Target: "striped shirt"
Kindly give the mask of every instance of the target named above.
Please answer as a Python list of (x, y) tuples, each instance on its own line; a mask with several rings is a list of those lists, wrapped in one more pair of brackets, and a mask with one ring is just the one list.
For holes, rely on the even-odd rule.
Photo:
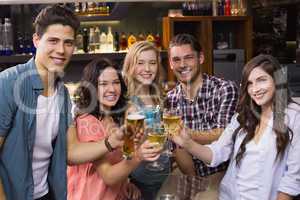
[[(230, 121), (236, 109), (238, 97), (238, 91), (237, 87), (233, 82), (224, 80), (216, 77), (203, 74), (203, 82), (202, 86), (198, 91), (196, 97), (192, 100), (187, 99), (182, 87), (179, 83), (174, 89), (169, 92), (167, 96), (167, 100), (171, 107), (178, 107), (181, 109), (185, 126), (193, 130), (205, 131), (217, 128), (225, 128)], [(208, 167), (201, 161), (194, 157), (193, 159), (197, 173), (201, 176), (206, 176), (226, 169), (226, 162), (214, 168)]]

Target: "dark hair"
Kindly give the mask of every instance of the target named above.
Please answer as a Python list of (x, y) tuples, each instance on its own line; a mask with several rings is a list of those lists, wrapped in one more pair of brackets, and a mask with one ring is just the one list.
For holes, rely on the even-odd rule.
[(125, 96), (127, 91), (125, 84), (120, 73), (116, 66), (109, 59), (103, 58), (97, 58), (92, 61), (86, 65), (83, 72), (83, 76), (80, 83), (79, 87), (76, 89), (75, 94), (76, 99), (75, 100), (76, 105), (79, 109), (79, 114), (89, 113), (93, 115), (98, 118), (104, 117), (104, 114), (108, 114), (101, 111), (100, 110), (99, 102), (97, 94), (98, 92), (98, 78), (104, 70), (108, 67), (112, 67), (117, 71), (121, 86), (121, 95), (117, 103), (111, 110), (109, 114), (113, 118), (115, 122), (121, 124), (124, 116), (124, 113), (127, 107), (127, 100)]
[(200, 43), (194, 36), (189, 34), (184, 33), (182, 34), (178, 34), (173, 37), (169, 44), (169, 49), (175, 46), (179, 46), (189, 44), (192, 48), (194, 51), (198, 52), (202, 52), (202, 47)]
[(48, 27), (49, 26), (55, 24), (70, 25), (74, 30), (75, 35), (80, 26), (80, 23), (78, 19), (74, 13), (68, 8), (57, 4), (53, 4), (55, 5), (44, 7), (46, 8), (42, 9), (35, 19), (34, 24), (35, 33), (37, 33), (37, 35), (41, 37), (45, 32)]
[(292, 130), (286, 125), (284, 120), (285, 116), (285, 110), (289, 103), (293, 102), (290, 96), (288, 88), (287, 77), (287, 72), (283, 70), (285, 70), (273, 56), (269, 55), (261, 54), (251, 59), (245, 66), (243, 70), (242, 77), (240, 92), (240, 96), (237, 111), (239, 115), (238, 115), (237, 119), (240, 125), (235, 131), (233, 135), (233, 141), (235, 142), (238, 133), (241, 129), (246, 132), (246, 136), (242, 142), (239, 150), (237, 154), (236, 159), (237, 165), (239, 165), (246, 149), (245, 148), (246, 144), (252, 140), (255, 134), (255, 130), (258, 125), (260, 121), (261, 113), (261, 107), (259, 106), (253, 101), (248, 93), (248, 78), (253, 69), (257, 67), (260, 67), (273, 78), (275, 85), (276, 90), (272, 101), (273, 109), (273, 131), (275, 132), (276, 136), (277, 155), (276, 158), (282, 158), (284, 152), (290, 140), (292, 140), (293, 134)]

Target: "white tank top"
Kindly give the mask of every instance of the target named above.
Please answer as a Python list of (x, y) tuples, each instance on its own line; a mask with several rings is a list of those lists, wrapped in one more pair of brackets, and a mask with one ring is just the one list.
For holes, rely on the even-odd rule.
[(58, 133), (59, 121), (60, 112), (59, 107), (57, 89), (52, 96), (48, 97), (41, 95), (38, 96), (37, 105), (36, 128), (36, 133), (34, 146), (33, 151), (33, 160), (32, 167), (33, 171), (34, 189), (34, 199), (40, 198), (49, 192), (47, 180), (48, 170), (50, 160), (53, 150), (52, 146), (52, 142), (56, 137)]

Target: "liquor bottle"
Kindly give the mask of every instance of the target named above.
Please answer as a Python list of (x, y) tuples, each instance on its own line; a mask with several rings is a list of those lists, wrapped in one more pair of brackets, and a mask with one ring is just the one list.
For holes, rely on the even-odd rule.
[(160, 51), (161, 47), (161, 38), (158, 32), (155, 36), (155, 44), (156, 46)]
[(83, 35), (81, 31), (80, 30), (76, 36), (76, 50), (77, 48), (76, 52), (78, 53), (81, 53), (83, 50)]
[(95, 29), (92, 27), (91, 26), (89, 33), (89, 51), (93, 53), (95, 52), (95, 42), (96, 44), (95, 37)]
[(141, 32), (140, 32), (137, 37), (137, 41), (144, 41), (145, 39), (145, 35)]
[(230, 16), (231, 14), (231, 4), (230, 0), (225, 0), (225, 14), (226, 16)]
[(107, 41), (107, 51), (109, 52), (113, 52), (114, 48), (113, 44), (114, 46), (114, 39), (111, 29), (110, 25), (108, 28), (107, 39), (106, 37)]
[(88, 53), (89, 45), (89, 37), (87, 28), (84, 28), (83, 31), (83, 51), (86, 53)]
[(114, 51), (116, 51), (116, 52), (120, 50), (119, 40), (119, 36), (118, 32), (115, 32), (114, 37)]
[(128, 38), (128, 42), (127, 45), (128, 43), (128, 48), (130, 48), (130, 46), (134, 44), (137, 40), (135, 36), (134, 36), (132, 32), (131, 32)]
[(98, 26), (95, 28), (94, 42), (95, 46), (95, 53), (99, 53), (100, 51), (100, 30)]
[(150, 42), (154, 43), (155, 41), (155, 39), (153, 35), (149, 32), (148, 33), (146, 39), (149, 43)]
[(224, 14), (224, 0), (219, 0), (218, 3), (218, 14), (219, 16), (223, 16)]
[(107, 36), (105, 32), (103, 31), (100, 36), (100, 52), (107, 52)]
[[(4, 55), (4, 50), (3, 41), (3, 37), (0, 37), (0, 56)], [(2, 20), (0, 17), (0, 34), (1, 36), (4, 35), (3, 27)]]
[(123, 32), (121, 33), (120, 46), (120, 50), (126, 50), (127, 46), (127, 37), (125, 33)]
[(9, 18), (5, 18), (4, 21), (5, 21), (3, 27), (3, 40), (4, 54), (8, 56), (12, 55), (13, 53), (13, 35), (11, 22)]
[(217, 0), (212, 0), (212, 12), (213, 16), (217, 16), (218, 14), (217, 10), (218, 12), (218, 9)]

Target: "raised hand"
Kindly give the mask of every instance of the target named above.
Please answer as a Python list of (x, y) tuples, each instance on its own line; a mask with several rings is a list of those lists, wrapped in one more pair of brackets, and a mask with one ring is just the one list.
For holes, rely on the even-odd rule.
[(171, 140), (177, 144), (178, 145), (185, 148), (190, 142), (191, 140), (192, 142), (192, 139), (187, 128), (183, 127), (182, 126), (180, 133), (181, 134), (175, 134), (171, 136)]

